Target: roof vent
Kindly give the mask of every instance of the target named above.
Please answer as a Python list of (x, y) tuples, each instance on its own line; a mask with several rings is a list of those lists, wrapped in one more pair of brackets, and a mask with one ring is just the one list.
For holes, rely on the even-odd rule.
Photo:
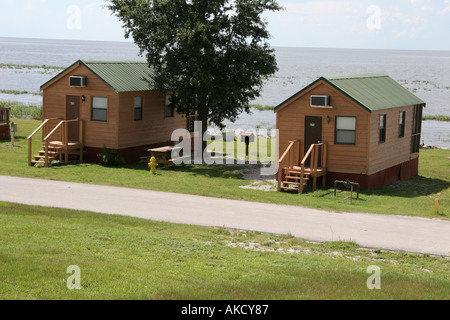
[(310, 103), (311, 107), (324, 108), (329, 107), (330, 105), (330, 96), (326, 95), (312, 95), (310, 101), (311, 101)]
[(86, 87), (87, 80), (86, 76), (70, 76), (69, 81), (69, 86), (72, 87)]

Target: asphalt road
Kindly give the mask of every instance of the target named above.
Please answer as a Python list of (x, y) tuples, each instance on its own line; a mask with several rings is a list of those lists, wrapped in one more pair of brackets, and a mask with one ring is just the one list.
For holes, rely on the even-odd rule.
[(317, 241), (354, 241), (363, 247), (450, 256), (450, 221), (400, 216), (353, 213), (335, 213), (299, 207), (258, 203), (152, 191), (45, 180), (0, 176), (0, 201), (60, 208), (83, 210), (107, 214), (114, 214), (168, 222), (207, 226), (216, 226), (280, 234), (291, 234), (296, 237)]

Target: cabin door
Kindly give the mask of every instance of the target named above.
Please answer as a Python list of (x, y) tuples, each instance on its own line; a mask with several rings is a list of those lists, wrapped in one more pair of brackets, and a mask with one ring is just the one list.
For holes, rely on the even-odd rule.
[[(305, 156), (312, 144), (318, 144), (322, 142), (322, 117), (318, 117), (306, 116), (305, 119), (305, 136), (304, 140), (305, 142), (304, 146), (304, 150)], [(306, 163), (306, 166), (310, 166), (310, 161), (311, 157), (309, 157)], [(321, 159), (321, 155), (319, 153), (319, 159)]]
[[(72, 120), (79, 119), (80, 115), (80, 97), (78, 96), (67, 96), (66, 99), (66, 120)], [(71, 142), (78, 142), (79, 140), (79, 122), (71, 122), (69, 123), (68, 124), (68, 141)]]

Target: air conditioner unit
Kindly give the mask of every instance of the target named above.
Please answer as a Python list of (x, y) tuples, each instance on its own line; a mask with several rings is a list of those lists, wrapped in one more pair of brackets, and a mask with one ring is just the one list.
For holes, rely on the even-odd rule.
[(310, 101), (311, 107), (325, 108), (330, 106), (330, 96), (326, 95), (312, 95)]
[(86, 87), (87, 81), (87, 80), (86, 76), (71, 76), (69, 79), (69, 83), (70, 87)]

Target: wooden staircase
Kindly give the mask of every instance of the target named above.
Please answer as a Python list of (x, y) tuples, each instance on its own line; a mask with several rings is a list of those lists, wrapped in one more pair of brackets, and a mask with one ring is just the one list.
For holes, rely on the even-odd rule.
[[(63, 148), (60, 146), (53, 146), (49, 145), (48, 150), (48, 166), (51, 166), (53, 161), (57, 160), (61, 160), (61, 157)], [(38, 164), (41, 164), (45, 166), (45, 152), (46, 154), (45, 148), (45, 144), (43, 144), (43, 148), (44, 150), (39, 151), (38, 155), (34, 156), (34, 160), (31, 161), (31, 166), (34, 166)]]
[[(69, 155), (72, 154), (79, 155), (81, 163), (83, 160), (83, 121), (78, 119), (74, 120), (63, 120), (54, 118), (52, 119), (46, 119), (28, 138), (28, 166), (34, 166), (38, 164), (42, 164), (46, 167), (51, 166), (53, 161), (58, 160), (63, 160), (63, 153), (66, 165), (69, 159)], [(43, 150), (40, 150), (38, 154), (34, 156), (34, 161), (32, 158), (32, 139), (42, 127), (43, 140)], [(68, 124), (74, 122), (79, 122), (79, 132), (78, 141), (69, 141)], [(58, 121), (58, 123), (50, 132), (50, 121)]]
[(284, 177), (284, 181), (281, 182), (281, 190), (288, 191), (294, 191), (299, 193), (303, 193), (304, 188), (306, 187), (308, 182), (310, 179), (310, 173), (304, 173), (302, 178), (302, 176), (301, 167), (299, 171), (299, 167), (295, 167), (291, 169), (288, 168), (284, 169), (285, 176)]
[[(295, 165), (300, 162), (300, 141), (296, 140), (297, 141), (291, 141), (287, 149), (279, 161), (278, 184), (278, 191), (285, 191), (302, 193), (312, 178), (313, 184), (313, 190), (315, 190), (317, 186), (317, 178), (322, 177), (323, 186), (325, 186), (327, 171), (326, 167), (327, 145), (323, 143), (312, 145), (304, 157), (299, 166)], [(310, 160), (310, 167), (306, 167), (306, 163), (309, 158)]]

